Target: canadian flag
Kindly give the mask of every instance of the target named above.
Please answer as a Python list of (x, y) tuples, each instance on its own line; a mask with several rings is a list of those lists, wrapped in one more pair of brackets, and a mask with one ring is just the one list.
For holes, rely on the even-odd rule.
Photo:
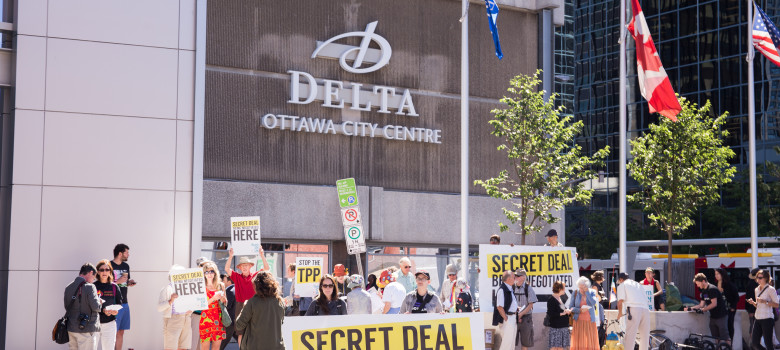
[(648, 102), (650, 113), (658, 113), (673, 121), (677, 121), (676, 115), (681, 111), (681, 107), (661, 62), (638, 0), (632, 0), (634, 16), (629, 25), (628, 29), (635, 40), (637, 59), (637, 68), (640, 91), (642, 95)]

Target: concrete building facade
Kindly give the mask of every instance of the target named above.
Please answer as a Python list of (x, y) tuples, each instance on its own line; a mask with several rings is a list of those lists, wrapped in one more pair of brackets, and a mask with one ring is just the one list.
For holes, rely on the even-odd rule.
[[(370, 253), (363, 256), (368, 272), (396, 262), (399, 255), (416, 255), (416, 265), (440, 268), (459, 259), (459, 122), (460, 2), (445, 0), (290, 2), (175, 0), (130, 2), (19, 0), (5, 2), (14, 15), (0, 24), (0, 31), (12, 44), (0, 56), (0, 85), (6, 86), (3, 107), (0, 238), (0, 310), (2, 316), (2, 344), (9, 349), (61, 349), (49, 339), (52, 325), (62, 314), (62, 290), (83, 263), (109, 258), (115, 243), (129, 244), (132, 277), (139, 283), (129, 291), (132, 327), (125, 335), (125, 348), (158, 348), (162, 341), (162, 319), (154, 308), (171, 264), (190, 266), (199, 255), (223, 263), (230, 216), (260, 215), (263, 244), (279, 275), (288, 259), (304, 252), (325, 255), (331, 264), (357, 265), (346, 253), (335, 188), (336, 179), (355, 177)], [(475, 1), (468, 12), (470, 27), (471, 180), (495, 176), (505, 162), (487, 123), (514, 74), (532, 74), (553, 51), (551, 29), (563, 23), (562, 1), (505, 1), (500, 1), (499, 25), (505, 58), (496, 60), (483, 6)], [(498, 230), (503, 202), (487, 198), (479, 187), (471, 186), (470, 241), (474, 248)], [(369, 73), (353, 73), (343, 68), (337, 54), (362, 44), (360, 36), (336, 40), (317, 57), (311, 57), (318, 43), (351, 31), (370, 37), (364, 69), (385, 56), (378, 35), (393, 49), (388, 63)], [(305, 73), (318, 85), (318, 96), (306, 103), (311, 82)], [(503, 233), (504, 243), (520, 242), (516, 234)], [(541, 234), (527, 238), (531, 245), (545, 242)], [(562, 222), (551, 226), (564, 233)], [(325, 132), (312, 131), (321, 122)], [(543, 77), (551, 84), (552, 70)]]

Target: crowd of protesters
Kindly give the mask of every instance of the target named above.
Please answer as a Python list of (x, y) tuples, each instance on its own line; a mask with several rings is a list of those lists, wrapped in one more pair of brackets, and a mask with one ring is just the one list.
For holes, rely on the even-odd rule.
[[(164, 349), (191, 349), (196, 339), (201, 350), (223, 350), (232, 339), (237, 339), (240, 349), (285, 349), (280, 329), (284, 317), (300, 316), (474, 312), (474, 301), (467, 280), (457, 277), (456, 265), (446, 265), (446, 277), (438, 293), (430, 289), (431, 274), (422, 270), (413, 271), (412, 260), (402, 257), (397, 264), (364, 278), (358, 274), (349, 275), (343, 264), (334, 265), (332, 273), (319, 277), (317, 293), (314, 297), (300, 297), (295, 290), (296, 264), (288, 264), (285, 276), (278, 281), (271, 272), (261, 247), (258, 252), (264, 265), (255, 272), (251, 272), (254, 262), (243, 255), (232, 270), (233, 252), (231, 248), (222, 276), (214, 262), (202, 257), (195, 262), (203, 270), (208, 307), (203, 310), (177, 310), (174, 303), (178, 296), (169, 283), (162, 287), (157, 310), (162, 313)], [(128, 245), (118, 243), (113, 252), (115, 257), (83, 265), (74, 281), (64, 291), (64, 302), (68, 319), (69, 349), (121, 349), (125, 331), (130, 329), (128, 289), (137, 283), (130, 276)], [(573, 287), (554, 282), (543, 323), (548, 333), (548, 347), (552, 349), (600, 349), (604, 344), (606, 330), (605, 311), (610, 305), (603, 271), (596, 271), (588, 278), (580, 277)], [(495, 294), (493, 324), (499, 328), (500, 349), (527, 349), (534, 346), (533, 306), (539, 299), (526, 281), (526, 270), (504, 271)], [(618, 319), (627, 314), (624, 344), (633, 344), (638, 334), (641, 350), (647, 349), (650, 322), (644, 286), (652, 286), (655, 310), (665, 310), (665, 293), (652, 268), (647, 268), (643, 280), (633, 281), (624, 272), (618, 275), (617, 299)], [(734, 321), (739, 292), (723, 268), (715, 270), (715, 284), (710, 283), (704, 274), (696, 274), (693, 281), (700, 292), (700, 303), (683, 310), (708, 313), (711, 336), (728, 345), (734, 337)], [(751, 349), (773, 348), (776, 311), (780, 304), (768, 270), (753, 269), (746, 293), (746, 310), (750, 318)], [(558, 246), (556, 231), (551, 230), (547, 235), (550, 246)], [(500, 244), (500, 236), (492, 235), (490, 244)], [(186, 269), (180, 266), (173, 266), (170, 275)], [(567, 287), (574, 290), (565, 297)]]

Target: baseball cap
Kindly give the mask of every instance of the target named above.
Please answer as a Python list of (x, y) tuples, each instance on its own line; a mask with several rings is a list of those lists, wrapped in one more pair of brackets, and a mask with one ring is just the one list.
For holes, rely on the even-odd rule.
[(518, 276), (525, 276), (527, 275), (526, 270), (522, 268), (518, 268), (515, 272), (515, 275)]
[(419, 277), (419, 275), (424, 275), (429, 281), (431, 277), (429, 273), (425, 271), (419, 271), (415, 273), (415, 278)]
[(629, 275), (626, 273), (621, 273), (618, 275), (618, 279), (629, 279)]
[(338, 264), (336, 265), (335, 265), (333, 270), (333, 274), (335, 277), (339, 277), (347, 275), (346, 269), (343, 264)]
[(554, 229), (550, 229), (552, 230), (549, 230), (545, 236), (545, 237), (549, 237), (558, 236), (557, 231)]
[(647, 267), (645, 271), (646, 272), (654, 272), (654, 269), (651, 267)]

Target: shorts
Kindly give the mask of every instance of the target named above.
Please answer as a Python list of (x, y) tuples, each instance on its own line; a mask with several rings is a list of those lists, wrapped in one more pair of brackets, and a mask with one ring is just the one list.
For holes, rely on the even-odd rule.
[(722, 340), (730, 340), (730, 336), (728, 331), (727, 322), (728, 316), (724, 316), (719, 318), (710, 318), (709, 326), (711, 333), (712, 337)]
[(185, 314), (179, 314), (177, 315), (173, 315), (169, 318), (163, 318), (163, 333), (164, 349), (187, 349), (191, 347), (192, 343), (192, 330), (191, 323), (192, 317)]
[(116, 318), (117, 330), (130, 330), (130, 313), (128, 304), (122, 304), (122, 308), (118, 312)]
[(525, 347), (529, 347), (529, 348), (534, 346), (534, 342), (533, 338), (534, 336), (533, 321), (532, 317), (528, 316), (522, 318), (522, 322), (518, 324), (518, 338), (516, 341), (516, 348)]

